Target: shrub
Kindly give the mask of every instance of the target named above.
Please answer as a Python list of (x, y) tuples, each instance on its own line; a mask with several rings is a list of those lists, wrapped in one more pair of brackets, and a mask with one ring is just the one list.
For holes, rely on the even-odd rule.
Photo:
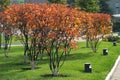
[(107, 36), (102, 40), (105, 41), (111, 42), (115, 41), (119, 42), (120, 41), (120, 37), (118, 36)]

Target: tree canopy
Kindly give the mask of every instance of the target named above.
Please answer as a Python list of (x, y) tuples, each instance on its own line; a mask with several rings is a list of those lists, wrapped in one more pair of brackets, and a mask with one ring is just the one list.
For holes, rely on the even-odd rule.
[(84, 10), (88, 12), (99, 12), (100, 10), (99, 4), (99, 0), (76, 0), (75, 2), (75, 6), (78, 7), (80, 7), (81, 10)]
[[(63, 64), (66, 58), (66, 54), (69, 53), (71, 48), (76, 48), (76, 39), (80, 37), (81, 33), (84, 33), (89, 39), (91, 43), (92, 46), (93, 44), (93, 49), (96, 49), (96, 41), (98, 44), (98, 41), (101, 37), (100, 38), (97, 36), (102, 35), (102, 36), (108, 33), (110, 33), (111, 27), (111, 20), (110, 15), (106, 14), (96, 13), (90, 13), (81, 11), (78, 11), (78, 9), (70, 7), (70, 8), (65, 5), (59, 4), (15, 4), (10, 6), (4, 11), (4, 12), (0, 14), (1, 18), (0, 23), (3, 24), (4, 32), (8, 35), (13, 35), (13, 34), (18, 37), (18, 38), (24, 45), (24, 57), (29, 56), (29, 59), (31, 63), (32, 69), (34, 69), (35, 61), (38, 61), (38, 55), (40, 55), (44, 53), (47, 53), (48, 54), (49, 62), (49, 66), (53, 76), (57, 76), (59, 70)], [(15, 32), (19, 31), (19, 33), (14, 33), (15, 30)], [(95, 47), (94, 45), (95, 43)]]
[(0, 11), (2, 11), (10, 4), (10, 0), (0, 0)]

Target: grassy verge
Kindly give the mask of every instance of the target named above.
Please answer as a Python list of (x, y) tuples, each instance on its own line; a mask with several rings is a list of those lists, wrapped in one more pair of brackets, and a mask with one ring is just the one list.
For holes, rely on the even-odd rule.
[[(38, 61), (37, 68), (38, 69), (33, 70), (29, 70), (30, 66), (29, 65), (29, 60), (27, 65), (23, 65), (23, 47), (12, 47), (10, 53), (7, 55), (10, 57), (6, 58), (4, 57), (3, 50), (0, 50), (0, 80), (104, 80), (106, 76), (109, 72), (114, 64), (115, 61), (120, 53), (120, 45), (118, 44), (117, 46), (113, 46), (112, 43), (108, 42), (102, 42), (99, 49), (97, 53), (92, 53), (92, 50), (89, 48), (85, 48), (85, 43), (83, 42), (78, 43), (80, 48), (72, 50), (71, 55), (67, 57), (67, 58), (64, 64), (60, 70), (60, 73), (58, 73), (66, 76), (62, 77), (47, 77), (43, 75), (49, 74), (51, 73), (49, 69), (48, 60), (45, 56), (43, 61)], [(85, 73), (84, 70), (84, 64), (87, 63), (91, 63), (92, 67), (92, 73)], [(108, 48), (109, 52), (108, 55), (104, 56), (102, 55), (102, 51), (104, 48)]]
[[(11, 43), (14, 44), (21, 44), (21, 42), (14, 36), (12, 36), (12, 40)], [(2, 34), (1, 40), (2, 39), (1, 41), (3, 41), (0, 43), (4, 44), (5, 42), (4, 38), (5, 38)]]

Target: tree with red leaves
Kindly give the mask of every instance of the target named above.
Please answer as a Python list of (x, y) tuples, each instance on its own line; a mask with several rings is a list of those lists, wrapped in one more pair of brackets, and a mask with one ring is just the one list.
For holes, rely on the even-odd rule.
[(24, 55), (28, 54), (31, 62), (32, 64), (32, 69), (34, 69), (35, 63), (35, 62), (37, 59), (39, 54), (43, 54), (44, 52), (48, 53), (49, 57), (49, 61), (50, 61), (49, 65), (53, 75), (56, 76), (58, 75), (58, 72), (60, 68), (63, 64), (65, 60), (66, 56), (65, 56), (67, 53), (71, 45), (75, 41), (73, 41), (75, 37), (77, 37), (79, 34), (80, 29), (79, 22), (77, 22), (79, 12), (75, 9), (71, 8), (67, 8), (65, 5), (57, 4), (39, 4), (41, 5), (33, 4), (26, 4), (22, 5), (13, 5), (8, 8), (5, 12), (6, 18), (7, 18), (6, 21), (12, 26), (8, 26), (15, 29), (13, 30), (20, 30), (20, 38), (21, 39), (25, 46), (23, 47), (25, 48)]
[(112, 26), (111, 19), (110, 15), (101, 13), (85, 13), (87, 14), (83, 14), (85, 15), (84, 18), (81, 19), (84, 19), (80, 21), (82, 21), (83, 29), (84, 34), (85, 32), (86, 38), (90, 44), (91, 49), (92, 47), (93, 52), (97, 53), (96, 52), (98, 48), (99, 40), (103, 38), (106, 34), (109, 34), (112, 30)]

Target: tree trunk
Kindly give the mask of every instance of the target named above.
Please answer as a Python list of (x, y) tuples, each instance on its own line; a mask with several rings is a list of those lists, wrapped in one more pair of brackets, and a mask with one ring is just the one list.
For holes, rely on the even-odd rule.
[(69, 49), (66, 54), (66, 56), (70, 56), (71, 49)]
[(24, 54), (24, 64), (26, 64), (27, 60), (27, 56), (28, 55)]
[(26, 54), (27, 51), (25, 46), (24, 55), (24, 64), (26, 64), (27, 60), (27, 52)]
[(36, 69), (35, 68), (35, 61), (30, 61), (31, 69), (32, 70)]
[(7, 55), (8, 45), (6, 42), (4, 46), (4, 51), (5, 57), (9, 57)]
[(96, 53), (97, 51), (97, 49), (95, 48), (93, 48), (93, 52)]
[(2, 37), (0, 33), (0, 48), (1, 50), (2, 42)]
[(89, 39), (86, 39), (86, 48), (89, 48)]
[(6, 58), (8, 57), (7, 54), (7, 49), (4, 49), (4, 54)]
[(58, 70), (56, 69), (55, 68), (52, 72), (53, 77), (54, 76), (58, 76)]
[(24, 64), (26, 64), (27, 60), (27, 56), (28, 46), (28, 42), (26, 41), (24, 48)]
[(41, 53), (40, 56), (40, 60), (43, 60), (43, 53)]

